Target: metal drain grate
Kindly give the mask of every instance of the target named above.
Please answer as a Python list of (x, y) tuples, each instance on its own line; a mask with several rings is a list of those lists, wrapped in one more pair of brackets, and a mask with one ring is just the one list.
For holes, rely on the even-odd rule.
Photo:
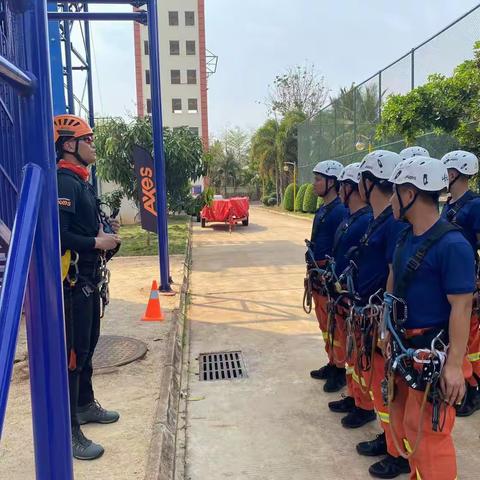
[(236, 351), (232, 352), (222, 352), (203, 354), (199, 354), (199, 381), (231, 380), (243, 378), (247, 378), (247, 374), (244, 359), (241, 351)]

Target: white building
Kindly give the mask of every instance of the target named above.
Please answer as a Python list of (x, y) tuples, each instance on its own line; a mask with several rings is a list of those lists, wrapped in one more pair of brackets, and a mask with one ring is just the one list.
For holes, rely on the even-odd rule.
[[(205, 0), (163, 0), (158, 3), (159, 16), (162, 110), (164, 126), (173, 128), (187, 126), (202, 138), (204, 145), (208, 146), (207, 68), (207, 61), (205, 37)], [(137, 112), (140, 117), (151, 113), (151, 104), (148, 31), (146, 26), (135, 23), (134, 29), (137, 100)]]
[[(186, 126), (200, 136), (204, 145), (208, 146), (207, 66), (207, 57), (205, 35), (205, 0), (163, 0), (158, 2), (159, 21), (162, 112), (164, 126), (172, 128)], [(144, 116), (151, 113), (151, 102), (148, 31), (147, 27), (135, 22), (134, 27), (136, 87), (137, 99), (137, 116)], [(133, 202), (124, 199), (120, 213), (121, 221), (126, 224), (138, 221), (138, 210)], [(116, 189), (115, 185), (102, 182), (102, 194)], [(193, 186), (195, 193), (199, 193), (202, 181)]]

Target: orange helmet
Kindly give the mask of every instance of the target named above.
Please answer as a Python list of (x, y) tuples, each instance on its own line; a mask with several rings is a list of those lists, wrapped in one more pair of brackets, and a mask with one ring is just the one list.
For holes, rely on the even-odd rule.
[(68, 114), (62, 114), (54, 117), (54, 138), (55, 144), (60, 137), (70, 137), (74, 139), (93, 134), (93, 132), (89, 124), (83, 119), (77, 116)]

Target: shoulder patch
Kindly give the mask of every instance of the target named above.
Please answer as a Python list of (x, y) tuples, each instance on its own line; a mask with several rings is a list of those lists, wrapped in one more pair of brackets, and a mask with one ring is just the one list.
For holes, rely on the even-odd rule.
[(71, 207), (72, 205), (72, 203), (70, 199), (66, 198), (58, 198), (58, 205), (60, 206), (67, 207)]

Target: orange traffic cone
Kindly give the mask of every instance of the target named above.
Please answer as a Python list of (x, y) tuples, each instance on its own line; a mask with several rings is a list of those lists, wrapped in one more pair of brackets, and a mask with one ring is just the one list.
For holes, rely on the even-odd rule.
[(151, 292), (146, 311), (142, 319), (144, 321), (163, 321), (165, 318), (161, 308), (159, 297), (158, 285), (155, 279), (152, 283)]

